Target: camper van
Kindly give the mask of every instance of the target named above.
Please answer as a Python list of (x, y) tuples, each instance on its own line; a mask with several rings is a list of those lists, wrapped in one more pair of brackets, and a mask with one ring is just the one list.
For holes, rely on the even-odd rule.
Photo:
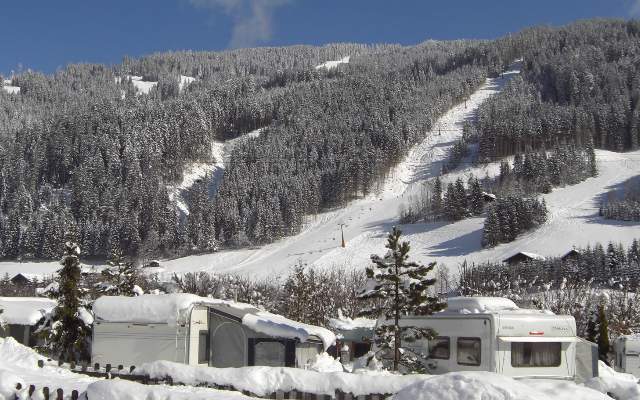
[(290, 320), (284, 317), (259, 310), (247, 304), (183, 294), (165, 294), (161, 295), (143, 295), (135, 297), (104, 296), (96, 300), (93, 306), (94, 316), (91, 363), (131, 366), (138, 366), (145, 362), (164, 360), (193, 365), (221, 367), (264, 366), (306, 367), (321, 353), (335, 343), (335, 335), (326, 329)]
[(615, 365), (614, 367), (616, 371), (620, 372), (633, 374), (635, 377), (640, 379), (640, 335), (625, 335), (617, 338), (614, 343), (615, 357)]
[(417, 341), (406, 347), (412, 347), (415, 353), (424, 355), (423, 363), (432, 374), (442, 374), (455, 371), (490, 371), (517, 378), (545, 378), (575, 380), (576, 371), (576, 323), (572, 316), (555, 315), (548, 311), (521, 309), (508, 299), (480, 297), (457, 297), (448, 299), (448, 306), (444, 311), (428, 316), (409, 316), (401, 318), (401, 325), (431, 328), (437, 332), (437, 337), (429, 341)]

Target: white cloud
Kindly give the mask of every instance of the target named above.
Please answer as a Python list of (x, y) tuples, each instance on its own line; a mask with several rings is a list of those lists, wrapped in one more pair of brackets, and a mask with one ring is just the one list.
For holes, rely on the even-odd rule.
[(234, 24), (229, 46), (233, 48), (249, 47), (268, 42), (271, 38), (273, 29), (273, 11), (278, 7), (291, 2), (293, 0), (189, 0), (191, 4), (197, 7), (209, 9), (213, 11), (221, 10), (233, 19)]

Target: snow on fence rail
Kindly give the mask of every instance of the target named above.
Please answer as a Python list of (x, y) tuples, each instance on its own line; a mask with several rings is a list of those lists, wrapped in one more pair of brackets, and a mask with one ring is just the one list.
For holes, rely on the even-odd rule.
[[(382, 377), (378, 376), (341, 373), (353, 378), (343, 388), (335, 387), (319, 387), (327, 385), (310, 385), (304, 383), (305, 379), (298, 380), (299, 388), (281, 388), (277, 386), (289, 386), (292, 380), (282, 379), (283, 371), (288, 369), (290, 374), (296, 375), (294, 368), (253, 367), (233, 368), (210, 368), (214, 370), (236, 370), (238, 376), (245, 376), (246, 372), (240, 370), (255, 369), (265, 371), (273, 370), (272, 378), (278, 375), (277, 383), (270, 385), (251, 383), (251, 377), (256, 378), (255, 374), (250, 374), (244, 382), (234, 384), (223, 379), (219, 382), (200, 379), (182, 379), (175, 369), (178, 364), (162, 361), (143, 366), (149, 369), (157, 371), (151, 373), (141, 372), (134, 366), (125, 367), (121, 364), (114, 368), (110, 363), (102, 366), (98, 362), (90, 366), (86, 363), (80, 365), (57, 363), (58, 366), (65, 367), (72, 372), (98, 378), (113, 379), (117, 378), (149, 385), (188, 386), (204, 387), (213, 389), (239, 392), (247, 396), (269, 399), (332, 400), (383, 400), (389, 398), (394, 393), (366, 393), (370, 389), (380, 387), (369, 383)], [(335, 381), (335, 373), (321, 373), (313, 371), (297, 370), (297, 371), (311, 375), (307, 377), (317, 382), (322, 381)], [(383, 376), (392, 381), (391, 388), (398, 390), (418, 379), (399, 376)], [(264, 382), (265, 374), (258, 373), (257, 382)], [(42, 369), (45, 365), (45, 360), (38, 360), (38, 367)], [(208, 367), (189, 367), (195, 369), (208, 369)], [(337, 380), (338, 384), (345, 381), (344, 377)], [(397, 380), (402, 380), (404, 384), (398, 385)], [(53, 400), (59, 397), (44, 397)], [(56, 393), (62, 393), (62, 389), (58, 389)]]

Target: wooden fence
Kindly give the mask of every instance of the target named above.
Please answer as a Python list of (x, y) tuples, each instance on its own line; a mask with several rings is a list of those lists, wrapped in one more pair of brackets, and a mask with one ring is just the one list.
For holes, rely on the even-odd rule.
[[(39, 393), (36, 393), (37, 389), (35, 385), (29, 385), (27, 393), (30, 400), (33, 396), (35, 392), (37, 399), (44, 398), (44, 400), (64, 400), (66, 395), (67, 399), (76, 400), (80, 399), (81, 394), (76, 390), (72, 390), (70, 394), (69, 393), (65, 394), (62, 388), (58, 388), (53, 390), (46, 386), (42, 388), (42, 398)], [(22, 385), (19, 382), (16, 386), (16, 392), (15, 399), (18, 399), (18, 393), (22, 391), (23, 389)]]
[[(73, 363), (67, 364), (58, 363), (57, 366), (64, 367), (75, 373), (107, 379), (113, 379), (117, 378), (136, 382), (147, 385), (163, 384), (173, 386), (189, 386), (184, 383), (175, 381), (169, 376), (160, 379), (151, 377), (145, 374), (135, 374), (135, 365), (127, 368), (120, 364), (114, 369), (110, 363), (102, 367), (97, 363), (92, 366), (86, 364), (78, 365)], [(198, 387), (205, 387), (218, 390), (224, 390), (240, 392), (247, 396), (259, 398), (282, 400), (286, 399), (309, 400), (385, 400), (393, 394), (372, 394), (356, 395), (344, 392), (339, 389), (332, 395), (310, 393), (294, 390), (287, 392), (280, 390), (266, 396), (258, 395), (246, 390), (239, 390), (229, 385), (205, 384), (199, 384)], [(74, 400), (87, 398), (86, 394), (73, 389), (70, 395), (64, 393), (62, 389), (57, 389), (53, 391), (48, 387), (43, 387), (42, 392), (45, 400), (62, 400), (66, 397)], [(29, 385), (29, 399), (36, 390), (36, 385)], [(45, 364), (44, 360), (38, 360), (38, 367), (43, 368)], [(16, 387), (18, 391), (22, 391), (22, 387), (19, 383)]]

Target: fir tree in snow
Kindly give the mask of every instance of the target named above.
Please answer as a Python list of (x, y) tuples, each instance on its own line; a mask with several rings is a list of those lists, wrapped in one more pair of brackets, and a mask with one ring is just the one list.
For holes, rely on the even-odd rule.
[(54, 295), (58, 303), (49, 320), (41, 332), (44, 342), (42, 350), (63, 361), (77, 361), (87, 358), (91, 329), (86, 322), (89, 317), (88, 312), (84, 307), (81, 290), (79, 286), (81, 277), (81, 271), (79, 259), (80, 249), (76, 243), (66, 242), (65, 247), (65, 253), (61, 261), (62, 268), (58, 272), (59, 290)]
[(134, 262), (125, 260), (120, 250), (116, 249), (112, 255), (111, 260), (107, 263), (110, 265), (101, 272), (106, 281), (98, 284), (99, 291), (107, 295), (117, 295), (132, 296), (138, 294), (140, 290), (138, 284), (140, 280), (139, 272)]
[(376, 328), (374, 341), (380, 354), (393, 357), (393, 370), (397, 372), (400, 366), (410, 371), (420, 371), (424, 369), (420, 361), (427, 355), (417, 353), (410, 345), (414, 342), (434, 338), (435, 332), (431, 329), (412, 326), (400, 326), (400, 319), (405, 316), (412, 315), (429, 315), (444, 308), (444, 304), (439, 302), (437, 297), (427, 295), (428, 288), (434, 285), (436, 280), (426, 277), (435, 268), (435, 262), (425, 266), (408, 260), (410, 248), (409, 242), (400, 242), (401, 231), (395, 227), (389, 234), (386, 246), (388, 250), (385, 256), (372, 255), (371, 259), (374, 265), (367, 268), (366, 273), (368, 278), (367, 287), (359, 295), (360, 299), (367, 300), (377, 300), (374, 306), (361, 312), (360, 315), (375, 318), (382, 317), (385, 321)]

